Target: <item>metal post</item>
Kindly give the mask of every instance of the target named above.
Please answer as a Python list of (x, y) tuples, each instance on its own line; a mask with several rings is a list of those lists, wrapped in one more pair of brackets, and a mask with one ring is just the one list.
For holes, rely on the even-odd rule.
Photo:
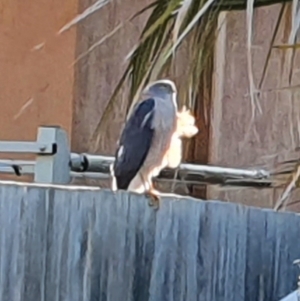
[(38, 129), (37, 141), (39, 144), (48, 143), (53, 143), (55, 146), (54, 153), (49, 155), (40, 153), (37, 156), (35, 167), (34, 181), (40, 183), (66, 184), (70, 183), (71, 179), (70, 174), (70, 149), (68, 144), (68, 140), (66, 132), (62, 128), (55, 126), (43, 126)]

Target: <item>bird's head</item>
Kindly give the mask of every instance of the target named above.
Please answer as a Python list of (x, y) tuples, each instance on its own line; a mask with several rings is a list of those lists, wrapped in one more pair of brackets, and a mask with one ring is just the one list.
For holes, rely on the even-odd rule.
[(162, 99), (166, 101), (171, 101), (176, 109), (177, 109), (177, 96), (176, 98), (177, 93), (177, 89), (175, 84), (173, 81), (166, 79), (162, 79), (160, 80), (154, 81), (148, 84), (144, 90), (143, 91), (142, 95), (145, 97), (158, 98)]
[(166, 79), (162, 79), (149, 83), (144, 90), (144, 93), (148, 94), (163, 95), (173, 95), (177, 93), (177, 89), (175, 84), (173, 81)]

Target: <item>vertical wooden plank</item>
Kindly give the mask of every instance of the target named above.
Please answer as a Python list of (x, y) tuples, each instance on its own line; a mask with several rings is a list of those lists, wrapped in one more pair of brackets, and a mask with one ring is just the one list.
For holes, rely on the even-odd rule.
[(24, 209), (26, 216), (26, 222), (25, 227), (26, 231), (24, 234), (26, 239), (25, 242), (25, 250), (20, 250), (24, 255), (24, 260), (23, 264), (25, 264), (23, 289), (22, 296), (25, 300), (37, 298), (43, 300), (47, 300), (44, 294), (45, 284), (46, 264), (47, 242), (47, 230), (48, 222), (47, 224), (49, 200), (46, 196), (45, 190), (37, 189), (33, 187), (28, 188), (23, 190), (23, 199), (25, 200)]
[(0, 206), (2, 209), (0, 215), (1, 234), (0, 241), (1, 242), (0, 249), (0, 267), (1, 273), (0, 280), (1, 286), (0, 295), (0, 299), (4, 301), (13, 300), (35, 300), (33, 299), (45, 300), (44, 291), (45, 260), (46, 246), (47, 208), (44, 191), (25, 187), (19, 187), (7, 186), (1, 191)]
[(24, 299), (22, 297), (25, 261), (24, 251), (25, 247), (25, 241), (26, 223), (23, 224), (24, 220), (22, 195), (23, 197), (23, 191), (15, 187), (14, 191), (16, 199), (16, 202), (10, 202), (5, 205), (7, 194), (6, 190), (2, 189), (0, 193), (0, 292), (1, 300), (5, 301), (10, 300), (14, 300), (19, 301)]

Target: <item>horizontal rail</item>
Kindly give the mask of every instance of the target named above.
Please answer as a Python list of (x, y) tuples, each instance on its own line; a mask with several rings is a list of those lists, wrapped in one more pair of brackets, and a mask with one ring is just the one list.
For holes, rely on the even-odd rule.
[[(176, 181), (185, 182), (191, 184), (215, 184), (235, 186), (264, 187), (272, 186), (269, 180), (270, 175), (269, 172), (263, 169), (239, 169), (207, 165), (181, 164), (177, 170), (169, 169), (164, 169), (156, 179), (160, 181)], [(109, 179), (110, 175), (110, 166), (114, 161), (114, 157), (108, 156), (95, 155), (84, 153), (80, 154), (76, 153), (71, 153), (70, 158), (70, 173), (71, 177), (82, 178)], [(20, 166), (20, 174), (29, 174), (34, 172), (35, 161), (7, 160), (0, 160), (0, 172), (9, 173), (14, 173), (14, 168), (6, 166), (1, 166), (1, 163), (8, 164), (11, 166)]]
[[(36, 153), (36, 161), (8, 160), (0, 160), (0, 172), (7, 173), (14, 173), (19, 176), (26, 174), (34, 174), (34, 181), (40, 183), (65, 184), (70, 183), (72, 177), (86, 178), (109, 179), (111, 172), (111, 166), (114, 161), (114, 157), (90, 154), (86, 153), (73, 153), (70, 151), (67, 133), (59, 127), (53, 126), (49, 127), (45, 126), (41, 126), (38, 130), (36, 142), (6, 141), (0, 141), (0, 153), (12, 152), (15, 153)], [(155, 180), (162, 181), (183, 182), (187, 184), (216, 184), (226, 186), (242, 186), (259, 188), (270, 187), (279, 187), (282, 183), (274, 181), (274, 174), (264, 169), (246, 169), (206, 165), (182, 164), (176, 169), (164, 169)]]
[(44, 144), (46, 143), (30, 142), (19, 142), (21, 141), (16, 142), (4, 141), (0, 141), (0, 152), (3, 153), (25, 153), (42, 154), (46, 154), (50, 155), (55, 154), (56, 150), (56, 144), (54, 143)]
[[(215, 166), (207, 165), (181, 164), (177, 170), (171, 169), (164, 169), (157, 178), (159, 180), (176, 180), (182, 182), (204, 184), (217, 184), (239, 186), (269, 187), (271, 183), (268, 179), (270, 176), (269, 172), (263, 169), (239, 169)], [(76, 167), (80, 167), (81, 172), (85, 172), (106, 174), (110, 174), (110, 166), (114, 161), (114, 157), (108, 156), (102, 156), (83, 153), (81, 154), (72, 153), (71, 160), (71, 166), (72, 170), (75, 170), (73, 162), (76, 163)], [(79, 164), (80, 160), (83, 162), (82, 165)]]

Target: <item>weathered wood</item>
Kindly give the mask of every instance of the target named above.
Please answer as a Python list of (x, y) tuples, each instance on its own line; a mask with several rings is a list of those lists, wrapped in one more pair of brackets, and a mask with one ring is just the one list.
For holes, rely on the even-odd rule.
[(67, 300), (71, 301), (94, 300), (170, 301), (277, 300), (283, 297), (296, 288), (297, 269), (292, 265), (292, 261), (300, 256), (300, 217), (293, 213), (280, 213), (216, 201), (203, 202), (192, 199), (164, 199), (160, 210), (156, 211), (149, 207), (144, 198), (122, 192), (114, 193), (96, 188), (76, 188), (59, 186), (29, 185), (1, 182), (0, 187), (0, 301), (38, 300), (49, 301)]

